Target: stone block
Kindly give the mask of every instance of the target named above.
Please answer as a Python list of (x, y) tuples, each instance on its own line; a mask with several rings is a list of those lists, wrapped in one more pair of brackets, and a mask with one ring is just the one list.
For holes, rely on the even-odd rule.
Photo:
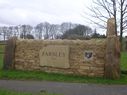
[(91, 69), (90, 68), (89, 66), (80, 66), (80, 69), (87, 70)]
[(49, 45), (47, 46), (42, 48), (39, 53), (40, 59), (40, 66), (49, 66), (54, 67), (65, 68), (69, 68), (70, 67), (69, 60), (69, 47), (68, 46), (58, 45)]

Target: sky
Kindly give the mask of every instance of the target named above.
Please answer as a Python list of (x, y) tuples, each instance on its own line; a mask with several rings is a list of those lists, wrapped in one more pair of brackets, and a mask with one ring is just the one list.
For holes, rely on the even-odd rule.
[(63, 22), (69, 22), (81, 24), (87, 25), (89, 23), (86, 23), (82, 14), (84, 14), (84, 11), (88, 11), (87, 7), (91, 5), (92, 0), (0, 0), (0, 25), (16, 25), (25, 24), (29, 24), (33, 26), (34, 26), (42, 22), (44, 22), (46, 21), (53, 24), (59, 24)]

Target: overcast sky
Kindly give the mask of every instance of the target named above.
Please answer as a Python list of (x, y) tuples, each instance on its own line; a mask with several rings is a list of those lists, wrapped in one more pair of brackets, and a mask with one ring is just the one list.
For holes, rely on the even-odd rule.
[(46, 22), (53, 23), (57, 23), (59, 24), (63, 22), (68, 22), (84, 24), (86, 25), (87, 24), (82, 16), (83, 12), (86, 11), (87, 11), (87, 6), (89, 6), (91, 4), (92, 0), (0, 0), (0, 25), (11, 25), (28, 24), (33, 25), (33, 26), (41, 22), (48, 21)]

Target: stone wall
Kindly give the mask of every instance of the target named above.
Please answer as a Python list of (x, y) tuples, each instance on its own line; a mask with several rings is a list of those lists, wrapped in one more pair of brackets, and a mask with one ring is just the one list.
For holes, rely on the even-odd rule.
[(92, 76), (103, 77), (109, 79), (119, 79), (120, 77), (120, 44), (119, 39), (116, 34), (117, 34), (115, 30), (115, 20), (114, 18), (110, 18), (107, 22), (107, 37), (106, 39), (102, 39), (82, 40), (18, 40), (14, 38), (8, 40), (5, 49), (4, 64), (3, 68), (6, 70), (10, 69), (27, 70), (36, 70), (41, 71), (58, 73), (71, 74), (79, 75)]
[[(104, 67), (106, 60), (106, 39), (93, 39), (91, 40), (16, 40), (15, 57), (14, 63), (15, 65), (15, 69), (22, 70), (36, 70), (48, 72), (62, 73), (67, 74), (72, 74), (90, 76), (100, 76), (100, 77), (104, 76)], [(69, 50), (69, 57), (64, 60), (64, 59), (63, 60), (58, 58), (53, 60), (60, 60), (59, 61), (59, 66), (56, 66), (58, 63), (54, 66), (49, 64), (47, 65), (42, 65), (44, 64), (40, 62), (43, 61), (40, 57), (40, 50), (41, 50), (48, 46), (52, 46), (51, 50), (55, 46), (59, 47), (60, 46), (67, 46)], [(67, 62), (65, 60), (69, 60), (68, 64), (70, 65), (63, 67), (65, 66), (61, 65), (60, 64), (64, 64), (63, 61)], [(89, 59), (89, 54), (93, 54), (90, 57)], [(59, 53), (59, 56), (56, 56), (56, 58), (59, 57), (60, 55)], [(51, 53), (49, 55), (53, 55)], [(47, 56), (48, 54), (46, 52)], [(50, 60), (51, 59), (46, 59), (49, 60)], [(50, 48), (49, 50), (51, 51)], [(47, 61), (49, 62), (51, 61)]]

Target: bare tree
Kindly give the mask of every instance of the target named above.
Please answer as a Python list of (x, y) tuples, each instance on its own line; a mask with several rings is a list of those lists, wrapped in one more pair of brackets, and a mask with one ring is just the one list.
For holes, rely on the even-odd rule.
[(49, 39), (49, 35), (51, 30), (51, 26), (50, 23), (46, 22), (38, 24), (35, 28), (36, 34), (36, 36), (40, 39), (44, 38), (45, 39)]
[(25, 39), (28, 33), (29, 35), (30, 33), (33, 28), (32, 26), (28, 25), (23, 25), (21, 26), (22, 30), (20, 36), (21, 38)]
[(3, 37), (3, 40), (6, 40), (7, 39), (8, 27), (4, 26), (5, 27), (0, 27), (0, 32), (2, 33), (0, 33)]
[(14, 36), (14, 27), (13, 26), (9, 26), (8, 29), (7, 37), (8, 39), (13, 36)]
[(61, 24), (62, 25), (56, 24), (51, 24), (47, 22), (45, 22), (38, 24), (35, 28), (35, 33), (37, 38), (40, 39), (54, 39), (58, 38), (68, 30), (73, 28), (77, 26), (77, 24), (74, 24), (66, 22)]
[(37, 24), (35, 28), (35, 34), (38, 39), (42, 39), (43, 37), (43, 23), (39, 23), (41, 24)]
[(102, 28), (106, 28), (107, 19), (109, 18), (113, 18), (111, 17), (115, 18), (115, 24), (116, 36), (118, 32), (117, 30), (119, 26), (120, 32), (120, 41), (122, 44), (122, 38), (124, 30), (126, 30), (127, 28), (127, 1), (125, 0), (96, 0), (96, 1), (94, 0), (93, 3), (94, 5), (88, 9), (93, 13), (91, 14), (89, 14), (97, 20), (95, 20), (89, 19), (89, 20), (98, 25)]
[(51, 31), (51, 27), (50, 23), (46, 22), (44, 22), (43, 25), (44, 39), (49, 39), (50, 37), (49, 36)]
[(122, 42), (123, 31), (124, 33), (126, 29), (127, 31), (127, 1), (125, 0), (120, 0), (119, 4), (120, 8), (120, 42)]
[(63, 35), (67, 30), (72, 29), (74, 28), (79, 25), (76, 24), (73, 24), (68, 22), (65, 22), (61, 24), (60, 27), (60, 31)]
[(49, 32), (50, 39), (56, 39), (57, 37), (57, 35), (59, 35), (58, 29), (59, 31), (59, 25), (55, 24), (51, 24), (50, 29), (50, 34)]
[(14, 29), (14, 36), (16, 37), (20, 36), (20, 32), (19, 34), (20, 31), (19, 29), (20, 27), (19, 26), (15, 26)]

